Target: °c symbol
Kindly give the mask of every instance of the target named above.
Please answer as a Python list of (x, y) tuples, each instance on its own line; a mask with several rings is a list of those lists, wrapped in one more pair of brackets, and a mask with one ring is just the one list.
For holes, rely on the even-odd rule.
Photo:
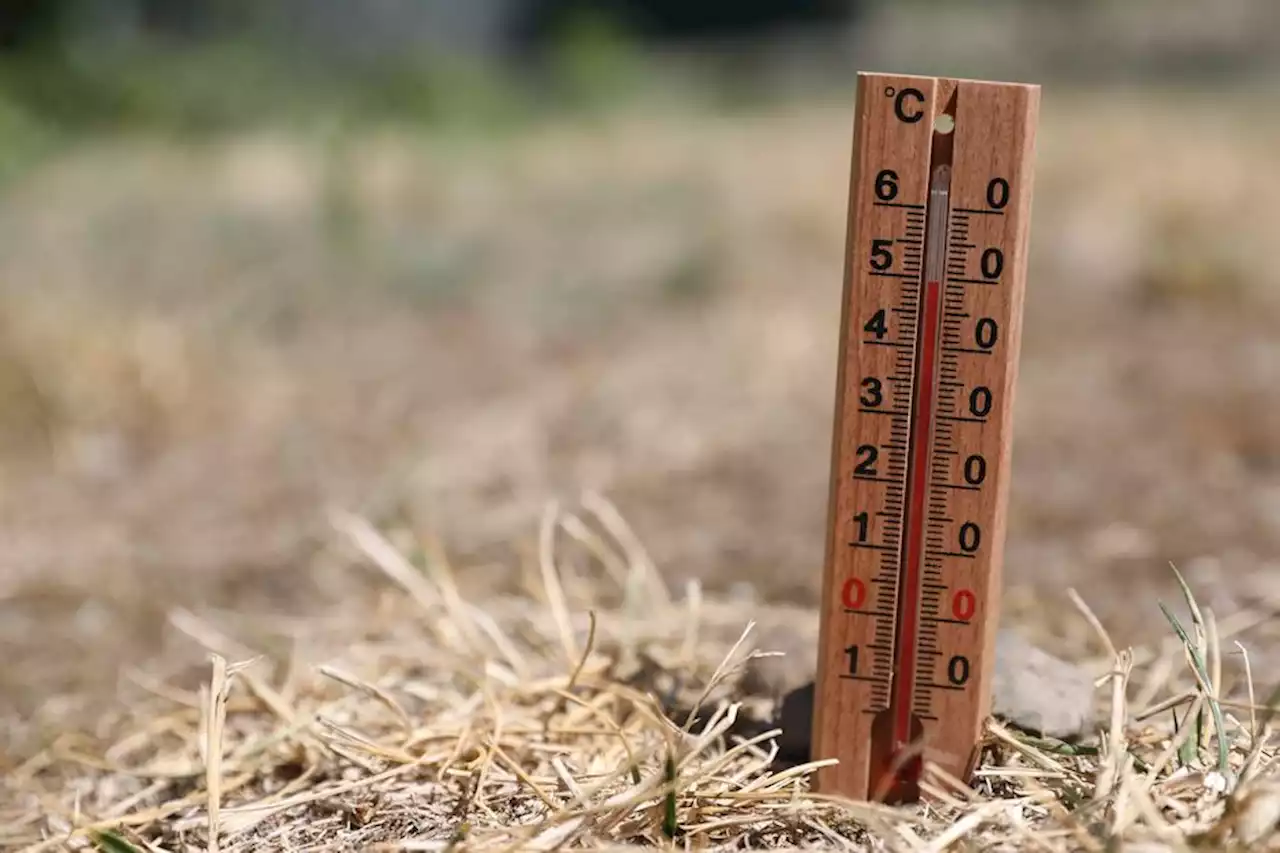
[(924, 93), (915, 88), (905, 88), (897, 93), (894, 106), (895, 114), (900, 121), (907, 123), (914, 123), (920, 121), (924, 114), (922, 109), (908, 114), (905, 103), (909, 98), (923, 105), (925, 98)]

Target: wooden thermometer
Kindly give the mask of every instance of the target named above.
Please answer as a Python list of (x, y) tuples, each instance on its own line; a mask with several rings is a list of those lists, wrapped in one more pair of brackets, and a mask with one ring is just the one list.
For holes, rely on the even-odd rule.
[(915, 801), (925, 761), (967, 781), (972, 773), (989, 704), (1000, 591), (1011, 443), (1011, 417), (1020, 341), (1039, 88), (1031, 85), (912, 76), (860, 74), (858, 80), (829, 503), (812, 748), (812, 757), (840, 759), (816, 775), (817, 790), (858, 800)]

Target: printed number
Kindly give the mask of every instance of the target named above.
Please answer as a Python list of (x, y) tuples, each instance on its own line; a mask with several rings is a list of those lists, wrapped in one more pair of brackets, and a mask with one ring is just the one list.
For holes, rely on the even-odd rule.
[[(899, 187), (897, 183), (898, 177), (897, 173), (889, 169), (885, 169), (878, 173), (875, 184), (875, 191), (877, 198), (885, 202), (890, 201), (897, 196)], [(988, 196), (990, 198), (990, 190)]]
[(879, 309), (863, 327), (864, 331), (874, 334), (877, 339), (883, 338), (887, 332), (886, 314), (885, 309)]
[(987, 350), (991, 349), (996, 343), (998, 336), (998, 327), (996, 321), (991, 318), (982, 318), (977, 323), (975, 327), (975, 342), (979, 348)]
[(1007, 205), (1009, 198), (1009, 184), (1005, 179), (997, 177), (991, 180), (988, 185), (986, 195), (987, 202), (990, 207), (997, 210), (1002, 209)]
[(979, 486), (985, 479), (987, 466), (985, 458), (977, 453), (966, 458), (963, 468), (964, 481), (970, 485)]
[[(858, 653), (858, 648), (855, 644), (845, 648), (845, 653), (848, 658), (848, 675), (857, 675)], [(967, 670), (966, 677), (967, 679)]]
[(841, 597), (843, 606), (849, 610), (857, 610), (865, 603), (866, 595), (866, 586), (860, 579), (850, 578), (843, 583)]
[(873, 239), (870, 259), (870, 264), (876, 270), (880, 271), (887, 270), (893, 263), (894, 258), (888, 247), (892, 245), (893, 240), (889, 239)]
[(877, 407), (883, 402), (882, 383), (878, 378), (872, 377), (865, 377), (861, 383), (861, 387), (867, 392), (859, 397), (862, 405), (868, 407)]
[(972, 522), (966, 522), (960, 529), (958, 537), (959, 546), (961, 550), (966, 553), (973, 553), (977, 551), (979, 547), (981, 539), (981, 532), (979, 526)]
[(988, 279), (997, 279), (1001, 274), (1003, 267), (1003, 255), (1000, 249), (992, 247), (985, 250), (981, 258), (980, 265), (983, 276)]
[(861, 445), (856, 452), (859, 457), (865, 457), (855, 468), (855, 475), (862, 476), (876, 476), (877, 472), (874, 465), (878, 457), (878, 451), (876, 447), (872, 445)]
[(977, 386), (972, 391), (969, 398), (969, 410), (976, 417), (984, 417), (990, 412), (993, 402), (992, 394), (989, 388), (982, 386)]
[(853, 519), (859, 526), (857, 542), (866, 542), (868, 537), (869, 529), (869, 513), (865, 511), (854, 516)]
[(969, 661), (963, 655), (956, 655), (949, 660), (947, 668), (948, 679), (953, 685), (960, 686), (966, 683), (969, 679), (970, 669)]
[(954, 617), (959, 620), (968, 620), (976, 613), (976, 596), (969, 590), (960, 590), (955, 593), (952, 602), (952, 613)]

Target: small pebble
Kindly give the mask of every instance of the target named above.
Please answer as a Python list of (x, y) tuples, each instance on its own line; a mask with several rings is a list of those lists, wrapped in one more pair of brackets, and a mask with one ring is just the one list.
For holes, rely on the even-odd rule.
[(1089, 733), (1095, 722), (1095, 689), (1093, 676), (1081, 666), (1053, 656), (1032, 644), (1020, 635), (1007, 629), (998, 632), (993, 683), (992, 711), (995, 716), (1028, 731), (1068, 741), (1076, 740)]

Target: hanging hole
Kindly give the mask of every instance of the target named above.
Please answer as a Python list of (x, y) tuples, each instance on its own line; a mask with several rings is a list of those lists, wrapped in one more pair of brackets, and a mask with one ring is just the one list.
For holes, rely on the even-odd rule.
[(936, 117), (934, 125), (934, 132), (945, 135), (950, 134), (954, 129), (955, 125), (955, 121), (953, 116), (947, 113), (942, 113)]

